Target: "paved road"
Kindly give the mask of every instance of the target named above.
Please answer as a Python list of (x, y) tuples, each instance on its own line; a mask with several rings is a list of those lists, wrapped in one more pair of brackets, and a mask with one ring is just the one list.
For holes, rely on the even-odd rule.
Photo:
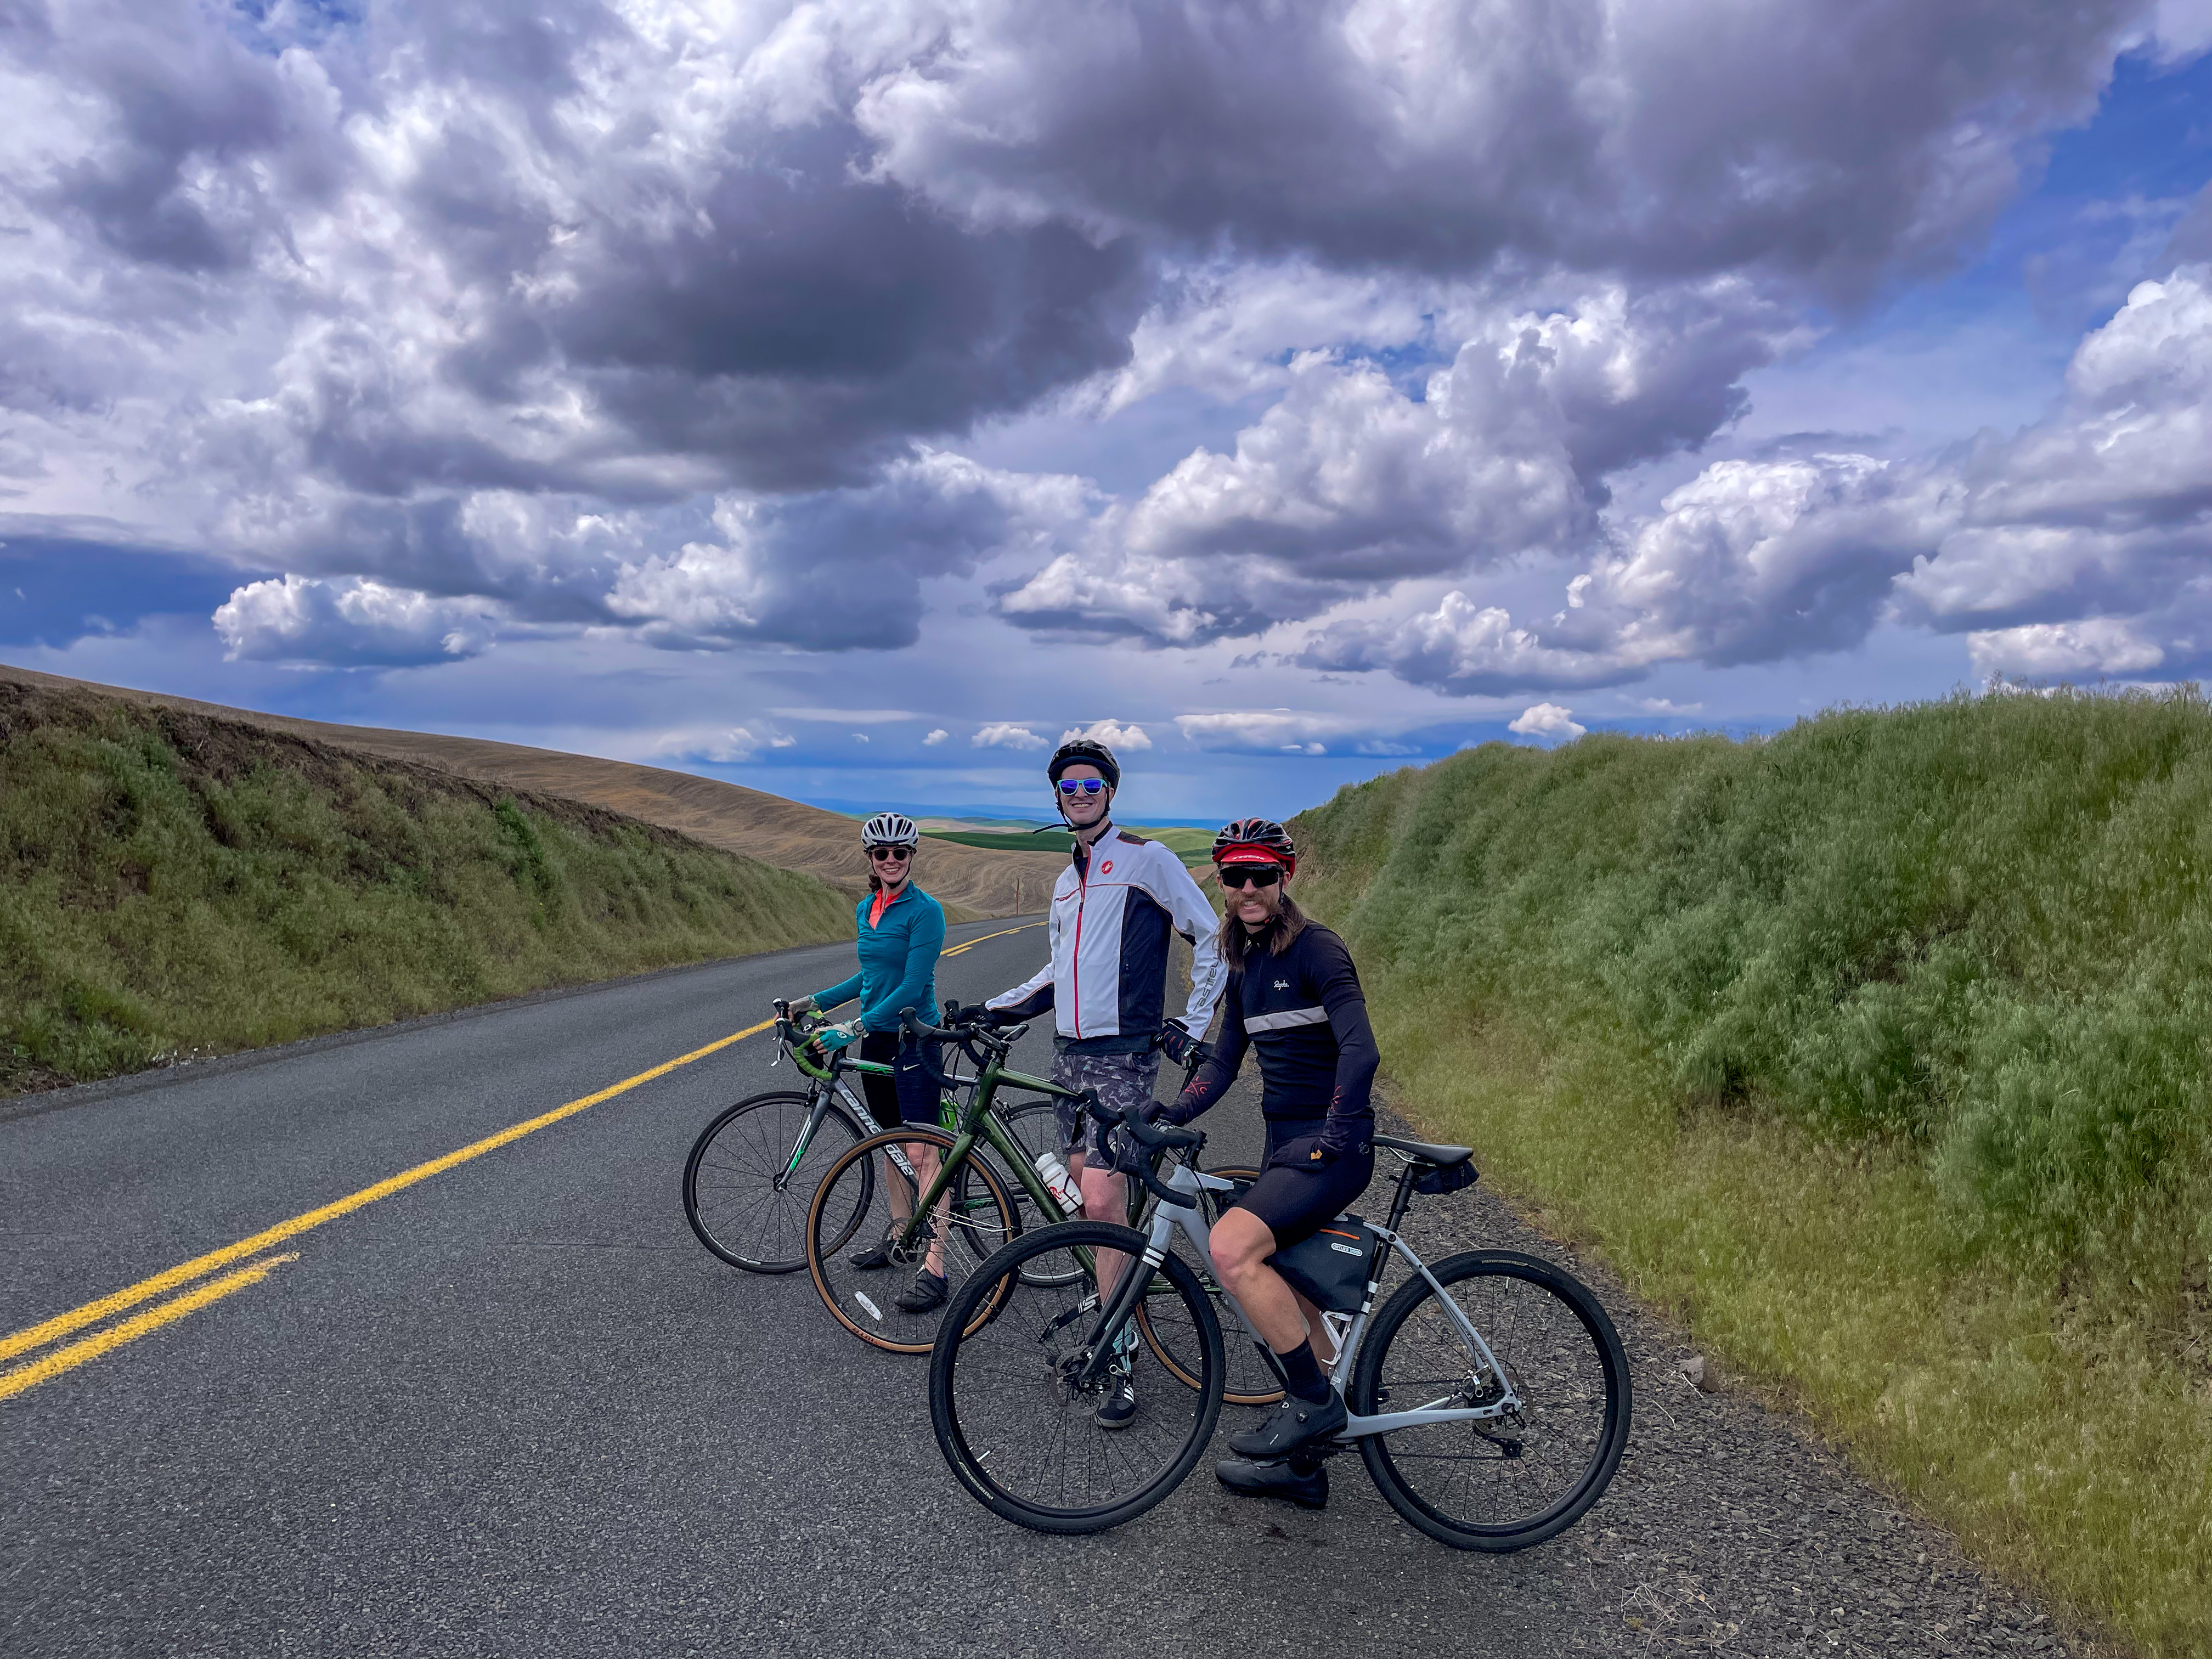
[[(1515, 1558), (1460, 1556), (1401, 1527), (1346, 1459), (1333, 1509), (1318, 1516), (1227, 1498), (1203, 1472), (1141, 1522), (1091, 1539), (1051, 1539), (996, 1522), (959, 1492), (928, 1435), (921, 1364), (861, 1347), (829, 1322), (805, 1276), (763, 1280), (718, 1264), (689, 1235), (676, 1189), (685, 1149), (716, 1107), (766, 1085), (767, 1039), (753, 1036), (8, 1360), (22, 1366), (273, 1255), (267, 1275), (0, 1403), (0, 1653), (15, 1656), (1159, 1654), (1541, 1656), (1704, 1648), (1744, 1653), (1954, 1651), (1958, 1637), (2030, 1647), (2050, 1626), (1984, 1586), (1941, 1537), (1892, 1513), (1809, 1443), (1742, 1403), (1663, 1390), (1674, 1351), (1663, 1328), (1627, 1319), (1650, 1411), (1613, 1496), (1563, 1540)], [(768, 999), (842, 976), (850, 946), (794, 951), (601, 988), (108, 1091), (45, 1098), (0, 1122), (0, 1334), (27, 1328), (723, 1038), (762, 1016)], [(1027, 974), (1042, 936), (1000, 921), (955, 928), (940, 994), (972, 1000)], [(1216, 1112), (1218, 1153), (1247, 1156), (1257, 1137), (1249, 1095)], [(1461, 1211), (1455, 1225), (1531, 1243), (1495, 1205)]]

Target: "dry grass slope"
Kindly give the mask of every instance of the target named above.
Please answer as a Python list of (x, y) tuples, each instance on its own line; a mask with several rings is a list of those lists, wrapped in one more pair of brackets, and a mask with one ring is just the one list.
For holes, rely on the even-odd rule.
[[(864, 883), (854, 821), (836, 813), (719, 781), (650, 767), (463, 737), (345, 726), (289, 718), (55, 677), (0, 664), (0, 682), (94, 693), (144, 707), (163, 708), (279, 732), (333, 746), (416, 763), (519, 790), (578, 801), (684, 834), (693, 839), (775, 866), (814, 875), (848, 891)], [(1065, 860), (1051, 854), (985, 849), (932, 840), (917, 877), (956, 919), (1013, 915), (1040, 909)]]

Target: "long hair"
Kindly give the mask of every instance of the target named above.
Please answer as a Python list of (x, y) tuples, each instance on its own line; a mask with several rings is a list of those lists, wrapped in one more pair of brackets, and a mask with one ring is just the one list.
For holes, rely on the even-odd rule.
[(1218, 945), (1231, 975), (1240, 974), (1245, 967), (1248, 952), (1256, 951), (1273, 957), (1284, 951), (1308, 925), (1308, 919), (1285, 888), (1279, 896), (1278, 909), (1267, 927), (1255, 935), (1249, 933), (1235, 915), (1233, 907), (1224, 914), (1217, 933)]

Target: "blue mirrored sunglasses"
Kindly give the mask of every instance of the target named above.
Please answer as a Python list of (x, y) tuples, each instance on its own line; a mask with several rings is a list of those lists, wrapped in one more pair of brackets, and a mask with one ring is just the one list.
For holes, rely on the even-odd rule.
[(1107, 787), (1102, 779), (1092, 778), (1079, 780), (1061, 779), (1057, 785), (1060, 793), (1066, 796), (1073, 796), (1079, 793), (1088, 795), (1097, 794)]

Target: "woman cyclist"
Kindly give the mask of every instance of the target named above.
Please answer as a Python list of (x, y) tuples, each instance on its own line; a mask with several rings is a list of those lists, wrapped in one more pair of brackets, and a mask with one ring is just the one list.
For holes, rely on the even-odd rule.
[[(921, 833), (912, 818), (888, 811), (867, 818), (860, 836), (869, 860), (868, 892), (856, 906), (859, 971), (842, 982), (792, 1003), (792, 1012), (828, 1011), (858, 997), (861, 1008), (858, 1019), (821, 1034), (826, 1043), (837, 1047), (858, 1036), (860, 1059), (892, 1066), (892, 1075), (862, 1074), (869, 1110), (886, 1131), (903, 1122), (935, 1125), (939, 1118), (939, 1091), (922, 1067), (919, 1048), (901, 1041), (901, 1010), (911, 1007), (933, 1018), (936, 1006), (933, 974), (946, 933), (943, 908), (910, 879)], [(910, 1313), (926, 1312), (947, 1298), (941, 1228), (932, 1239), (913, 1285), (896, 1299), (896, 1305)], [(939, 1158), (933, 1145), (910, 1141), (903, 1148), (924, 1189), (938, 1173)], [(895, 1221), (902, 1224), (911, 1212), (915, 1194), (886, 1171), (887, 1194)], [(876, 1241), (851, 1259), (857, 1268), (873, 1271), (891, 1266), (887, 1239)]]
[(1274, 1252), (1309, 1237), (1364, 1191), (1373, 1174), (1371, 1083), (1380, 1061), (1358, 978), (1344, 942), (1334, 932), (1307, 919), (1289, 896), (1296, 848), (1282, 825), (1257, 817), (1233, 822), (1215, 838), (1212, 857), (1227, 904), (1218, 938), (1230, 973), (1222, 1030), (1212, 1056), (1161, 1117), (1180, 1125), (1211, 1108), (1237, 1077), (1249, 1047), (1258, 1051), (1267, 1146), (1261, 1176), (1212, 1227), (1210, 1247), (1220, 1278), (1278, 1358), (1287, 1382), (1285, 1400), (1259, 1427), (1230, 1437), (1237, 1456), (1216, 1465), (1219, 1480), (1236, 1492), (1284, 1496), (1316, 1508), (1327, 1501), (1327, 1474), (1316, 1460), (1293, 1455), (1343, 1430), (1346, 1409), (1311, 1346), (1314, 1333), (1327, 1333), (1316, 1312), (1267, 1261)]

